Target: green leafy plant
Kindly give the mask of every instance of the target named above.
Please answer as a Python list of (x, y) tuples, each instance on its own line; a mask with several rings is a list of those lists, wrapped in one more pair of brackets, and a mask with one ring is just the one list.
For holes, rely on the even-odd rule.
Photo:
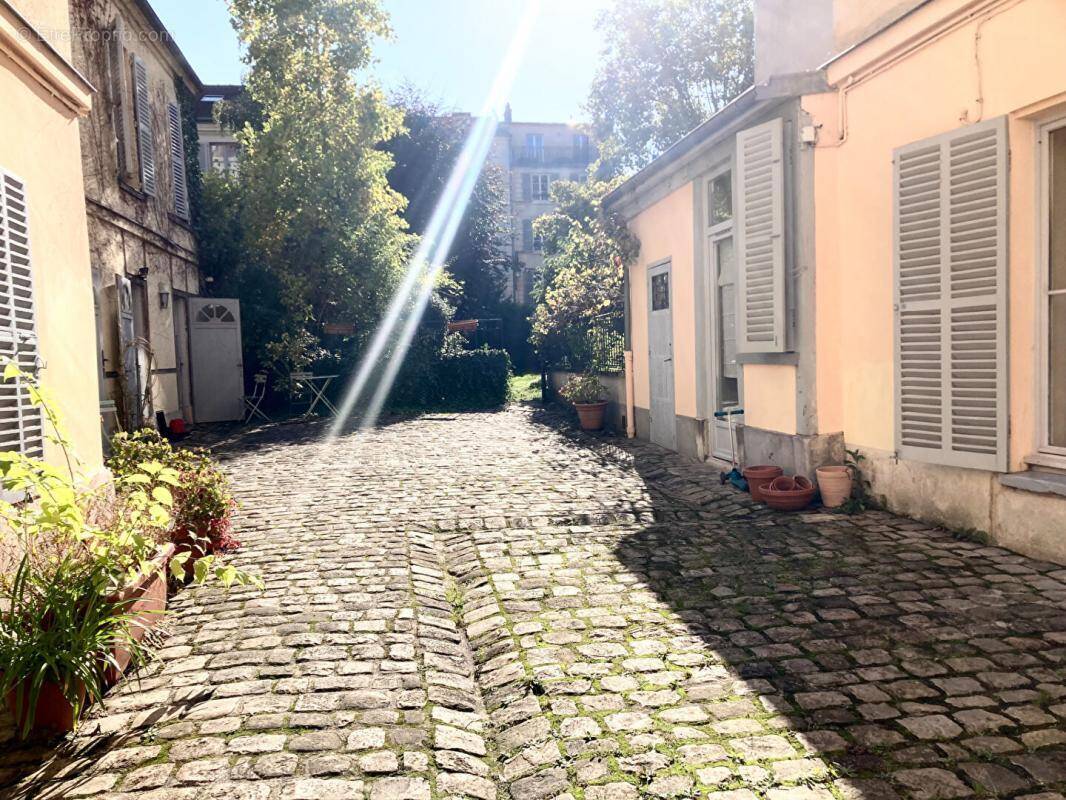
[(867, 459), (859, 450), (846, 450), (845, 464), (851, 473), (853, 480), (853, 488), (851, 496), (839, 507), (842, 512), (851, 515), (862, 513), (868, 510), (877, 510), (885, 507), (884, 498), (878, 498), (873, 495), (871, 482), (865, 475), (862, 468), (862, 463)]
[(607, 399), (607, 390), (598, 378), (590, 374), (573, 375), (560, 390), (560, 394), (572, 404), (593, 404), (603, 402)]
[[(168, 566), (174, 575), (184, 575), (189, 552), (167, 558), (174, 493), (181, 485), (178, 471), (156, 460), (147, 460), (108, 483), (94, 485), (82, 480), (58, 416), (36, 383), (11, 363), (3, 372), (3, 380), (19, 382), (33, 404), (41, 409), (49, 439), (63, 456), (63, 468), (13, 450), (0, 452), (0, 482), (5, 496), (0, 501), (0, 696), (13, 701), (23, 736), (33, 728), (38, 701), (49, 684), (55, 687), (70, 707), (75, 725), (86, 704), (102, 698), (109, 670), (119, 671), (115, 651), (126, 650), (135, 668), (152, 656), (151, 648), (139, 642), (123, 591), (145, 576), (161, 575)], [(195, 580), (263, 585), (260, 579), (207, 556), (195, 561)]]

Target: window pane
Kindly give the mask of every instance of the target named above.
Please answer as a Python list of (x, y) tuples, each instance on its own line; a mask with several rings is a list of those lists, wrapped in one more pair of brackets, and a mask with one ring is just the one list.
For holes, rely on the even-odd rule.
[(652, 311), (668, 309), (670, 307), (669, 300), (669, 274), (664, 272), (653, 276), (651, 280), (652, 298)]
[(1048, 355), (1049, 361), (1048, 384), (1049, 389), (1048, 444), (1055, 447), (1066, 447), (1066, 294), (1059, 294), (1050, 296), (1049, 309), (1049, 322), (1050, 326)]
[(708, 196), (709, 224), (713, 226), (731, 219), (733, 215), (731, 183), (731, 174), (727, 173), (712, 180), (708, 185)]
[[(733, 240), (729, 238), (715, 243), (718, 272), (718, 304), (717, 313), (719, 321), (718, 333), (719, 339), (719, 361), (722, 378), (733, 379), (737, 378), (736, 347), (736, 319), (735, 260)], [(720, 383), (720, 395), (728, 399), (729, 392), (725, 391), (725, 386)]]
[(1050, 176), (1050, 268), (1049, 285), (1052, 290), (1066, 289), (1066, 128), (1060, 128), (1050, 133)]

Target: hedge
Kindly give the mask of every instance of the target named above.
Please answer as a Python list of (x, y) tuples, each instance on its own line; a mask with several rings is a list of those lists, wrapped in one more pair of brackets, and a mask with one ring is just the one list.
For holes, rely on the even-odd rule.
[(478, 349), (443, 356), (436, 366), (436, 381), (442, 405), (454, 408), (482, 409), (500, 407), (506, 403), (508, 394), (508, 384), (511, 373), (511, 360), (506, 350)]

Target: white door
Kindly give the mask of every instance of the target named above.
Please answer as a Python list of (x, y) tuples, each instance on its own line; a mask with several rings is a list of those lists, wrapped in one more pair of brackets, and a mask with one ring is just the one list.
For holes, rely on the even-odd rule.
[(178, 392), (179, 396), (180, 411), (182, 418), (191, 422), (193, 417), (190, 365), (188, 301), (185, 295), (174, 294), (172, 307), (177, 363)]
[(244, 385), (239, 303), (236, 299), (202, 298), (188, 298), (188, 304), (193, 404), (195, 422), (216, 422), (242, 419), (244, 415)]
[(648, 315), (650, 399), (650, 439), (654, 442), (672, 450), (676, 450), (676, 429), (674, 383), (671, 270), (669, 262), (649, 268), (648, 288), (649, 308)]
[(124, 415), (123, 424), (127, 430), (133, 430), (143, 425), (143, 385), (141, 381), (141, 367), (139, 363), (139, 349), (137, 345), (136, 322), (132, 281), (118, 273), (115, 277), (115, 297), (118, 344), (119, 381)]
[[(714, 411), (726, 411), (740, 407), (739, 369), (737, 361), (736, 322), (736, 260), (732, 234), (711, 237), (709, 244), (710, 285), (712, 289), (712, 389), (711, 398)], [(711, 451), (716, 458), (730, 461), (735, 446), (736, 428), (743, 424), (743, 415), (732, 415), (734, 433), (732, 442), (728, 420), (713, 417)]]

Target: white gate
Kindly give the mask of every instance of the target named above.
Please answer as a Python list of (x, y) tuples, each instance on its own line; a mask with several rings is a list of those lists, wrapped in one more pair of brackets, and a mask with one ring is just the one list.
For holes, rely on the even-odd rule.
[(194, 417), (196, 422), (216, 422), (242, 419), (244, 414), (244, 384), (239, 302), (235, 299), (205, 298), (189, 297), (188, 302), (190, 351)]

